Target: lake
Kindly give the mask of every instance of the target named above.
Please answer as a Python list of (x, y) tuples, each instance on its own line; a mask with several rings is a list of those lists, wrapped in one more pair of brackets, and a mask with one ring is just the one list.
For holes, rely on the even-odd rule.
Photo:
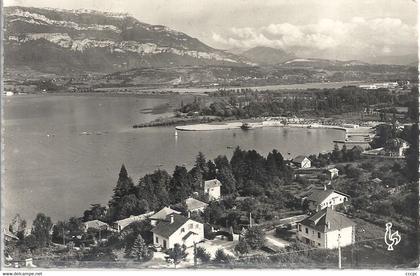
[[(239, 129), (231, 130), (192, 132), (178, 132), (178, 137), (174, 136), (174, 127), (164, 127), (132, 129), (133, 124), (149, 121), (168, 114), (161, 107), (173, 102), (174, 98), (162, 97), (111, 96), (90, 94), (86, 95), (32, 95), (4, 97), (4, 154), (5, 162), (3, 180), (5, 184), (4, 202), (5, 210), (5, 222), (9, 223), (15, 214), (19, 213), (30, 223), (38, 212), (44, 212), (55, 221), (72, 216), (79, 216), (94, 203), (107, 203), (111, 196), (122, 162), (126, 165), (128, 171), (136, 184), (140, 177), (159, 168), (172, 172), (175, 166), (183, 164), (190, 168), (198, 152), (202, 151), (208, 158), (214, 158), (218, 155), (224, 154), (230, 157), (235, 146), (247, 149), (254, 149), (265, 155), (274, 148), (280, 151), (285, 158), (301, 154), (308, 154), (331, 150), (333, 146), (332, 140), (342, 140), (344, 135), (342, 131), (322, 129), (262, 128), (245, 131)], [(149, 112), (154, 109), (164, 113)]]

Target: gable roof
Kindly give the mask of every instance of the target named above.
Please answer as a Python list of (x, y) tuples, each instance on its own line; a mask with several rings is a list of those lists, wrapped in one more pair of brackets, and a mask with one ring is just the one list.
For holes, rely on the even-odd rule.
[(303, 162), (305, 158), (307, 158), (306, 156), (300, 155), (298, 156), (296, 156), (292, 161), (292, 162), (297, 163), (301, 163)]
[(205, 208), (209, 205), (208, 204), (191, 197), (187, 199), (186, 198), (185, 202), (187, 206), (188, 211), (193, 211), (201, 208)]
[[(167, 216), (165, 220), (163, 220), (159, 221), (155, 228), (151, 230), (152, 232), (163, 237), (168, 238), (182, 226), (188, 221), (191, 220), (179, 214), (171, 214)], [(171, 224), (170, 217), (172, 215), (173, 215), (173, 221)]]
[(181, 212), (174, 210), (168, 207), (167, 207), (162, 208), (162, 209), (151, 216), (150, 215), (150, 219), (155, 220), (162, 220), (166, 219), (166, 217), (170, 214), (174, 214), (172, 213), (178, 214), (182, 213)]
[(120, 226), (121, 228), (122, 229), (129, 225), (130, 224), (134, 222), (141, 221), (145, 220), (146, 219), (151, 216), (154, 212), (151, 212), (143, 214), (136, 216), (131, 216), (127, 218), (120, 220), (114, 222), (114, 224), (116, 224)]
[[(333, 231), (353, 226), (356, 224), (351, 220), (342, 214), (335, 211), (330, 208), (325, 208), (312, 216), (307, 218), (300, 222), (301, 224), (312, 228), (324, 233), (326, 232)], [(328, 226), (329, 223), (329, 228)]]
[(335, 193), (340, 194), (344, 196), (349, 197), (349, 195), (343, 193), (332, 189), (322, 190), (317, 189), (313, 189), (313, 191), (307, 198), (308, 201), (313, 201), (317, 203), (320, 203), (333, 193)]
[(96, 229), (107, 228), (109, 225), (106, 223), (99, 220), (90, 220), (92, 221), (87, 221), (82, 224), (88, 229), (91, 228)]
[(210, 188), (218, 187), (222, 186), (221, 182), (217, 179), (211, 179), (213, 180), (208, 180), (204, 182), (204, 189), (206, 190)]

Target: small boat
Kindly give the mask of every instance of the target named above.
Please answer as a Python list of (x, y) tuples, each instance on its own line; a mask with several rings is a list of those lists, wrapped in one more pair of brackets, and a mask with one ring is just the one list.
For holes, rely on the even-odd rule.
[(228, 149), (232, 149), (234, 147), (230, 146), (225, 147)]
[(176, 129), (174, 135), (174, 136), (178, 136), (178, 133)]

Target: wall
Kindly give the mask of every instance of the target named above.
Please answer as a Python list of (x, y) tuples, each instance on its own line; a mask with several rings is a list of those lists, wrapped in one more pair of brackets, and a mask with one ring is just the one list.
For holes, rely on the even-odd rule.
[[(190, 236), (189, 240), (198, 242), (199, 241), (204, 240), (204, 229), (203, 224), (192, 220), (188, 220), (186, 223), (170, 236), (169, 243), (169, 247), (172, 248), (177, 243), (181, 245), (185, 242), (181, 239), (190, 231), (199, 234), (194, 236), (192, 240)], [(187, 247), (194, 245), (192, 244), (186, 244)], [(193, 228), (189, 228), (191, 224), (193, 224)], [(184, 232), (182, 232), (182, 228), (184, 228)], [(198, 224), (198, 229), (197, 227)]]
[[(297, 236), (299, 240), (305, 243), (305, 238), (307, 238), (312, 241), (310, 246), (319, 247), (325, 247), (325, 234), (314, 229), (300, 224), (298, 222), (297, 227)], [(308, 233), (307, 235), (304, 228), (308, 228)], [(320, 234), (320, 238), (318, 238), (318, 231)], [(299, 224), (301, 227), (301, 232), (299, 229)]]
[[(297, 238), (301, 241), (305, 243), (305, 237), (311, 241), (311, 246), (318, 247), (333, 249), (338, 247), (338, 234), (341, 233), (340, 244), (343, 247), (352, 244), (354, 241), (354, 232), (352, 227), (343, 228), (340, 232), (337, 230), (324, 233), (321, 232), (321, 238), (318, 238), (318, 231), (306, 226), (302, 225), (301, 226), (301, 231), (299, 231), (299, 223), (298, 225)], [(305, 233), (305, 228), (308, 227), (308, 234)]]
[(209, 198), (210, 200), (215, 199), (219, 199), (221, 194), (220, 189), (220, 187), (213, 187), (208, 190)]

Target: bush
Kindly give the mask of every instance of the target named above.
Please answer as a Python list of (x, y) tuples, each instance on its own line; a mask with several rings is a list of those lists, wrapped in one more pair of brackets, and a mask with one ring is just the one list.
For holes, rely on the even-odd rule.
[(197, 247), (196, 250), (195, 254), (196, 258), (200, 260), (203, 263), (208, 263), (210, 261), (211, 257), (209, 253), (207, 252), (205, 248), (201, 247)]
[(219, 264), (229, 264), (233, 262), (233, 257), (225, 253), (223, 249), (218, 249), (215, 254), (215, 256), (213, 260), (214, 263)]

